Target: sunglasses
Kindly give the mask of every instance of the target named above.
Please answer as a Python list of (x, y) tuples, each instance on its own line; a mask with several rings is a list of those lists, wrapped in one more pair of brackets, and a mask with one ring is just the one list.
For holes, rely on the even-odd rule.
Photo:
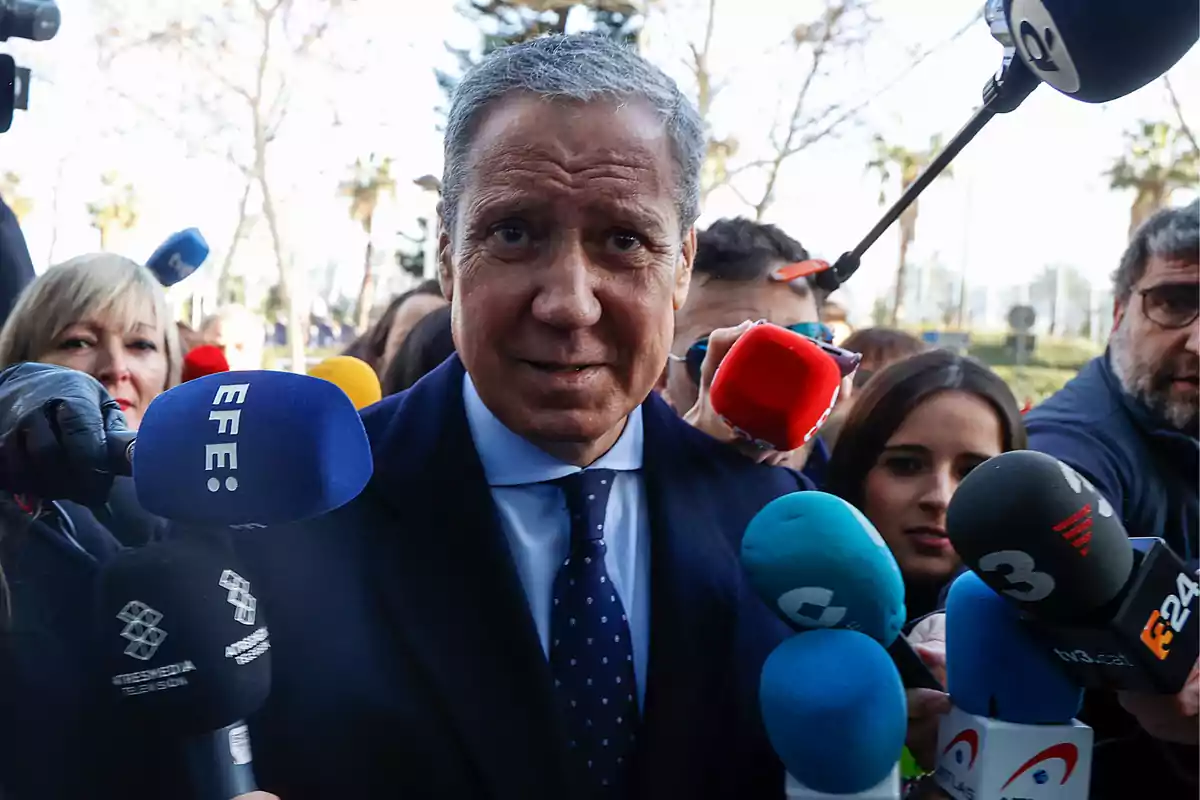
[[(784, 327), (811, 340), (837, 363), (843, 377), (853, 373), (862, 359), (862, 355), (836, 346), (832, 344), (833, 334), (829, 327), (820, 322), (804, 322)], [(692, 344), (683, 356), (669, 354), (669, 359), (685, 365), (689, 376), (698, 387), (700, 383), (701, 367), (707, 353), (708, 337), (706, 336)]]
[(1166, 283), (1138, 291), (1143, 300), (1143, 312), (1148, 319), (1165, 329), (1178, 329), (1186, 327), (1195, 322), (1200, 314), (1200, 292), (1194, 284)]

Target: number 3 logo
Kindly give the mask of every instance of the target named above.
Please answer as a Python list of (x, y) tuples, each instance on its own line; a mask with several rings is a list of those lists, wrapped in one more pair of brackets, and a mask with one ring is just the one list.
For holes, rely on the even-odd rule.
[[(979, 569), (990, 574), (996, 574), (1006, 582), (1010, 588), (1002, 589), (1002, 593), (1022, 602), (1037, 602), (1046, 598), (1054, 591), (1055, 582), (1052, 576), (1035, 570), (1035, 561), (1024, 551), (1009, 550), (990, 553), (979, 560)], [(1019, 588), (1022, 584), (1029, 588)]]

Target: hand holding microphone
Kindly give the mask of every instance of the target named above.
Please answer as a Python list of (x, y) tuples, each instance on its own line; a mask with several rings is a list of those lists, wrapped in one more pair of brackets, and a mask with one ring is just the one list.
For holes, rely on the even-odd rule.
[(838, 399), (844, 377), (852, 375), (862, 356), (816, 341), (776, 325), (746, 322), (738, 327), (713, 331), (703, 363), (697, 403), (683, 418), (692, 425), (721, 440), (732, 443), (756, 461), (774, 460), (779, 454), (796, 450), (809, 442), (826, 421)]
[(1140, 692), (1118, 692), (1120, 705), (1135, 718), (1141, 728), (1154, 738), (1164, 741), (1193, 746), (1200, 743), (1200, 722), (1197, 718), (1200, 713), (1200, 664), (1194, 666), (1184, 686), (1176, 695), (1165, 695)]
[(947, 533), (964, 563), (1006, 600), (1025, 612), (1027, 624), (1079, 683), (1089, 688), (1176, 693), (1185, 685), (1200, 653), (1200, 614), (1195, 613), (1199, 588), (1193, 571), (1160, 539), (1130, 539), (1111, 504), (1077, 471), (1048, 455), (1031, 451), (1012, 451), (987, 460), (962, 481), (947, 511)]
[(108, 496), (115, 475), (113, 451), (122, 452), (132, 435), (118, 406), (99, 382), (85, 373), (64, 367), (23, 362), (0, 373), (0, 488), (15, 493), (26, 493), (45, 500), (71, 500), (86, 505), (102, 504)]

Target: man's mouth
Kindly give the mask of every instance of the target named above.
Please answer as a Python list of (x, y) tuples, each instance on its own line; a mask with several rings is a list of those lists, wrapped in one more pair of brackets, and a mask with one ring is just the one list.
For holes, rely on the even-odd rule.
[(540, 371), (551, 373), (576, 373), (601, 366), (598, 364), (565, 364), (561, 363), (526, 360), (526, 363)]

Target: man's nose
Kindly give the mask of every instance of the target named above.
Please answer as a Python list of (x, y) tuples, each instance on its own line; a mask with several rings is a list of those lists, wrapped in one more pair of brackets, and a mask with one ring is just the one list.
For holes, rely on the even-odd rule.
[(533, 315), (540, 321), (557, 328), (568, 329), (585, 328), (595, 324), (600, 319), (601, 307), (594, 291), (596, 278), (583, 243), (576, 237), (571, 237), (559, 248), (553, 263), (545, 267), (542, 280), (533, 303)]
[(1200, 354), (1200, 316), (1189, 326), (1188, 334), (1185, 346), (1188, 352), (1195, 354)]

